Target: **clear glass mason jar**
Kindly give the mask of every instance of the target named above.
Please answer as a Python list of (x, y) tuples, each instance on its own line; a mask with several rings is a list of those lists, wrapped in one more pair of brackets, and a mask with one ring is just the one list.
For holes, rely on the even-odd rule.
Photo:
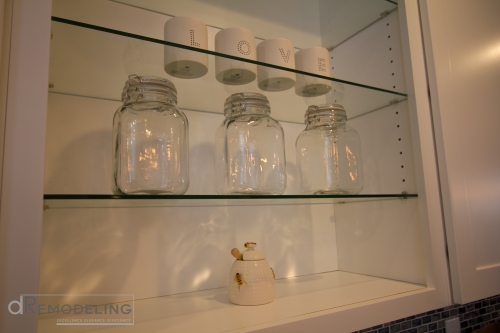
[(299, 183), (300, 193), (307, 194), (357, 194), (363, 189), (363, 172), (362, 167), (360, 138), (357, 132), (346, 124), (346, 112), (342, 105), (334, 104), (325, 104), (316, 106), (310, 106), (307, 110), (305, 116), (306, 129), (297, 137), (296, 146), (297, 165), (299, 172)]
[(217, 185), (219, 194), (258, 194), (263, 195), (267, 194), (274, 195), (282, 194), (286, 186), (286, 165), (284, 143), (284, 132), (279, 122), (270, 117), (270, 108), (268, 100), (264, 95), (256, 93), (236, 93), (226, 99), (224, 111), (225, 119), (216, 131), (216, 148), (215, 163), (217, 178)]
[(177, 101), (177, 92), (173, 83), (161, 77), (130, 75), (122, 92), (123, 105), (116, 111), (113, 121), (113, 134), (114, 194), (184, 194), (189, 187), (188, 121), (183, 112), (176, 107)]

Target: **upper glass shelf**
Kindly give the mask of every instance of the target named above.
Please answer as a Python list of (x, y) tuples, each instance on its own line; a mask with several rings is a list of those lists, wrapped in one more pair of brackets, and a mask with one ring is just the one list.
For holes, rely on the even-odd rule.
[[(181, 109), (219, 113), (223, 113), (224, 100), (233, 93), (246, 92), (256, 92), (265, 94), (270, 102), (272, 115), (276, 120), (302, 123), (307, 106), (328, 103), (342, 104), (346, 108), (348, 119), (406, 99), (406, 94), (310, 73), (245, 59), (188, 46), (167, 42), (162, 40), (57, 17), (53, 17), (49, 81), (49, 92), (119, 101), (123, 87), (128, 75), (152, 75), (166, 78), (174, 83), (178, 91), (178, 105)], [(274, 76), (295, 78), (299, 82), (321, 86), (330, 86), (330, 92), (322, 95), (299, 96), (293, 88), (281, 92), (263, 91), (259, 86), (256, 79), (246, 84), (236, 85), (220, 83), (216, 78), (215, 67), (216, 61), (225, 62), (232, 68), (241, 68), (254, 66), (253, 72), (269, 69), (275, 70)], [(208, 55), (208, 72), (202, 77), (195, 79), (187, 79), (175, 77), (166, 73), (164, 67), (165, 52), (181, 53), (194, 55), (203, 54)]]
[(313, 46), (322, 46), (328, 49), (332, 49), (397, 8), (397, 2), (389, 0), (288, 0), (254, 1), (250, 3), (245, 0), (233, 0), (229, 1), (211, 0), (110, 0), (112, 1), (172, 17), (179, 16), (194, 17), (204, 22), (207, 26), (219, 29), (231, 27), (241, 27), (251, 30), (258, 39), (266, 39), (280, 37), (293, 41), (295, 47), (300, 49)]
[(112, 195), (58, 194), (48, 194), (44, 195), (44, 209), (67, 208), (108, 208), (149, 207), (197, 206), (255, 205), (257, 199), (259, 205), (297, 205), (304, 204), (308, 205), (315, 204), (340, 204), (358, 202), (388, 200), (399, 200), (419, 197), (417, 194), (368, 194), (346, 195)]

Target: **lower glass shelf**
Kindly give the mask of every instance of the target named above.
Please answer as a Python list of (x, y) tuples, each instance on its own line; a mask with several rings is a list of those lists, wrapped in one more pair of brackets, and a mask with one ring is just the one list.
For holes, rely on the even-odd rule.
[[(303, 316), (324, 311), (333, 311), (341, 307), (399, 294), (426, 291), (426, 286), (411, 283), (339, 271), (275, 280), (275, 302), (259, 306), (239, 306), (229, 303), (226, 288), (220, 288), (181, 294), (137, 300), (134, 303), (134, 324), (124, 330), (124, 326), (57, 326), (58, 332), (170, 332), (225, 332), (237, 330), (257, 329), (277, 325), (286, 321), (299, 320)], [(54, 332), (60, 314), (54, 313), (39, 316), (38, 332)], [(71, 301), (78, 303), (78, 298)], [(87, 315), (79, 315), (84, 319)]]
[(290, 204), (294, 205), (301, 204), (330, 204), (328, 203), (340, 204), (354, 202), (378, 200), (389, 200), (414, 198), (419, 196), (416, 194), (367, 194), (345, 195), (235, 195), (118, 195), (96, 194), (44, 194), (44, 209), (67, 208), (92, 208), (107, 207), (111, 208), (144, 207), (192, 206), (222, 206), (245, 205), (286, 205)]

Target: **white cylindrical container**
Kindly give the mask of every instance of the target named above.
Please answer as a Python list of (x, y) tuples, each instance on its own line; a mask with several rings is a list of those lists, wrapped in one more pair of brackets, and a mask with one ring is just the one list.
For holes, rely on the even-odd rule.
[[(296, 69), (310, 73), (325, 76), (330, 76), (330, 58), (328, 50), (322, 47), (310, 47), (298, 51), (295, 55)], [(297, 82), (295, 88), (297, 96), (298, 95), (306, 97), (311, 97), (320, 96), (330, 92), (332, 88), (331, 81), (301, 74), (297, 74)]]
[[(164, 46), (164, 68), (165, 72), (177, 78), (192, 79), (198, 78), (204, 76), (208, 71), (208, 54), (201, 53), (189, 50), (178, 48), (171, 46)], [(207, 50), (208, 46), (208, 34), (206, 25), (201, 21), (197, 19), (188, 17), (174, 17), (166, 22), (164, 28), (164, 40), (167, 41), (190, 46), (202, 49)]]
[[(221, 53), (252, 60), (256, 60), (256, 53), (255, 38), (252, 32), (247, 29), (234, 27), (221, 30), (215, 35), (215, 51)], [(252, 82), (256, 77), (256, 65), (231, 59), (220, 57), (215, 57), (216, 79), (223, 84), (232, 85), (240, 85)]]
[[(295, 69), (295, 55), (293, 43), (287, 39), (281, 38), (277, 38), (273, 39), (269, 39), (262, 42), (257, 46), (257, 59), (258, 61), (288, 68)], [(258, 66), (258, 85), (261, 90), (273, 92), (286, 90), (292, 88), (295, 84), (295, 73), (267, 67), (263, 66)]]

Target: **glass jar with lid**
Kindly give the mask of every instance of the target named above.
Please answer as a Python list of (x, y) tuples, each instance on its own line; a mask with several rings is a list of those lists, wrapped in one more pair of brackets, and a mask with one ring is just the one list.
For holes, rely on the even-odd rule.
[(240, 194), (275, 195), (284, 193), (286, 185), (286, 165), (284, 143), (284, 132), (279, 122), (270, 117), (270, 107), (268, 99), (264, 95), (257, 93), (236, 93), (226, 99), (224, 111), (225, 118), (216, 133), (216, 159), (215, 163), (217, 178), (217, 186), (219, 194)]
[(297, 137), (296, 146), (297, 165), (299, 172), (299, 184), (300, 192), (304, 194), (357, 194), (363, 189), (363, 171), (362, 167), (360, 138), (357, 132), (346, 124), (347, 119), (344, 107), (337, 104), (325, 104), (316, 106), (310, 106), (307, 110), (305, 116), (306, 129)]
[(173, 83), (166, 79), (152, 76), (146, 76), (130, 75), (122, 92), (123, 105), (116, 111), (113, 121), (113, 135), (114, 193), (119, 194), (184, 194), (189, 187), (188, 121), (183, 112), (176, 107), (177, 101), (177, 92)]

